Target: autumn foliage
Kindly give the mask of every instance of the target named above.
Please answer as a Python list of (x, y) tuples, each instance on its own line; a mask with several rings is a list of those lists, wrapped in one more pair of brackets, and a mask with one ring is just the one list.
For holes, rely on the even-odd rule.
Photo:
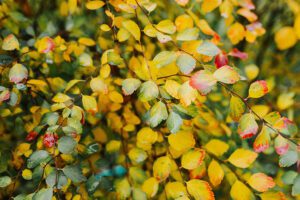
[(299, 96), (300, 49), (298, 43), (300, 36), (300, 3), (295, 0), (262, 1), (242, 0), (170, 0), (166, 1), (144, 0), (55, 0), (51, 1), (29, 0), (1, 0), (0, 5), (0, 117), (0, 199), (31, 200), (129, 199), (138, 200), (150, 199), (201, 200), (227, 199), (238, 200), (273, 200), (300, 199), (300, 161), (299, 132), (296, 124), (300, 123)]

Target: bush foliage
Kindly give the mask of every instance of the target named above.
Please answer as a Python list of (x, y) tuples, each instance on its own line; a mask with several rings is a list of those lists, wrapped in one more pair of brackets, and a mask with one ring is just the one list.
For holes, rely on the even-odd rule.
[(138, 200), (148, 199), (205, 200), (221, 199), (246, 200), (271, 200), (300, 199), (300, 188), (299, 134), (296, 123), (300, 122), (299, 102), (299, 79), (300, 65), (298, 40), (300, 36), (300, 3), (295, 0), (260, 1), (244, 0), (90, 0), (1, 0), (0, 5), (0, 75), (0, 199), (31, 200), (129, 199)]

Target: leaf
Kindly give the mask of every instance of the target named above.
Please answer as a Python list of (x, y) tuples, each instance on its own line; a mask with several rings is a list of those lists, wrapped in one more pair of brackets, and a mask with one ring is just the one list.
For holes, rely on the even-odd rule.
[(191, 181), (186, 182), (187, 189), (189, 194), (197, 200), (215, 200), (214, 193), (213, 193), (211, 188), (209, 184), (205, 181), (196, 179), (189, 180)]
[(62, 171), (56, 171), (55, 169), (47, 176), (46, 180), (46, 184), (50, 187), (54, 187), (58, 189), (61, 189), (68, 184), (68, 182), (67, 178), (63, 173)]
[(58, 103), (63, 103), (71, 99), (68, 95), (61, 93), (57, 93), (52, 99), (53, 102)]
[(298, 133), (298, 129), (297, 127), (292, 121), (285, 117), (282, 117), (276, 121), (273, 125), (274, 128), (278, 130), (282, 133), (286, 135), (294, 135)]
[(2, 49), (7, 51), (18, 50), (20, 47), (18, 39), (12, 34), (10, 34), (4, 38), (2, 45)]
[(283, 26), (285, 27), (281, 27), (275, 34), (275, 41), (276, 45), (279, 50), (285, 50), (290, 48), (294, 46), (297, 42), (297, 36), (295, 32), (293, 27), (287, 26)]
[(124, 80), (123, 79), (122, 86), (122, 90), (124, 95), (130, 95), (140, 87), (141, 83), (142, 82), (138, 79), (133, 78), (129, 78)]
[(53, 39), (47, 36), (42, 38), (38, 40), (37, 39), (36, 46), (37, 48), (39, 53), (47, 53), (53, 51), (55, 47), (55, 43)]
[(187, 41), (196, 40), (198, 38), (199, 34), (199, 29), (194, 27), (195, 28), (187, 28), (179, 32), (176, 37), (176, 40), (181, 41)]
[(256, 159), (258, 155), (258, 154), (252, 151), (245, 149), (239, 148), (232, 153), (228, 159), (229, 162), (235, 166), (241, 168), (246, 168), (250, 166)]
[(214, 160), (212, 160), (209, 165), (208, 168), (208, 173), (209, 179), (213, 186), (216, 187), (220, 184), (224, 177), (224, 172), (222, 168), (218, 162)]
[(286, 197), (283, 192), (279, 191), (267, 191), (269, 192), (265, 192), (260, 194), (259, 195), (261, 199), (262, 200), (286, 200)]
[(195, 146), (195, 141), (194, 137), (192, 133), (188, 131), (180, 131), (175, 134), (172, 134), (168, 136), (168, 142), (172, 148), (176, 150), (176, 151), (183, 152)]
[(68, 136), (65, 136), (61, 137), (58, 141), (58, 149), (61, 153), (65, 154), (69, 154), (73, 153), (74, 150), (77, 144), (77, 143), (73, 137)]
[(256, 199), (253, 193), (252, 192), (245, 184), (238, 180), (236, 180), (232, 186), (230, 191), (230, 195), (233, 200), (246, 200), (244, 199), (250, 200), (254, 200)]
[(292, 195), (295, 196), (299, 195), (300, 193), (300, 175), (298, 174), (299, 175), (295, 178), (292, 188)]
[(183, 122), (182, 118), (178, 114), (173, 111), (169, 114), (167, 121), (167, 126), (171, 133), (174, 133), (178, 132), (180, 128), (183, 123)]
[(107, 62), (111, 65), (117, 66), (122, 64), (123, 62), (123, 60), (119, 54), (114, 51), (108, 51), (107, 56)]
[(211, 12), (212, 11), (218, 7), (218, 5), (219, 7), (222, 1), (220, 0), (204, 0), (201, 5), (201, 10), (205, 13)]
[(94, 114), (98, 111), (98, 108), (96, 100), (94, 97), (86, 95), (82, 95), (82, 101), (83, 107), (86, 111), (91, 113)]
[(102, 1), (98, 0), (93, 0), (86, 3), (86, 8), (90, 10), (95, 10), (100, 8), (104, 6), (106, 4)]
[(181, 158), (181, 166), (186, 169), (191, 170), (196, 168), (200, 166), (202, 163), (205, 157), (205, 151), (201, 149), (191, 149), (183, 154)]
[(251, 65), (246, 65), (245, 68), (245, 73), (247, 77), (249, 80), (253, 80), (258, 76), (259, 72), (259, 67), (258, 69), (257, 65), (253, 64), (249, 64)]
[(254, 82), (250, 85), (248, 97), (251, 98), (259, 98), (263, 96), (269, 92), (268, 87), (267, 82), (263, 80), (259, 80)]
[(131, 33), (131, 34), (136, 40), (140, 40), (141, 35), (139, 26), (133, 21), (131, 20), (126, 20), (128, 21), (124, 21), (123, 20), (122, 25), (127, 31)]
[(47, 151), (43, 150), (37, 150), (32, 153), (27, 161), (27, 167), (31, 169), (32, 168), (34, 168), (39, 165), (43, 163), (45, 163), (49, 161), (50, 157), (49, 153)]
[(177, 58), (176, 63), (178, 67), (179, 67), (181, 72), (184, 74), (189, 74), (193, 71), (196, 66), (196, 61), (191, 55), (184, 53), (180, 54)]
[(66, 176), (70, 179), (75, 183), (78, 183), (86, 181), (86, 177), (84, 176), (83, 175), (81, 170), (78, 166), (74, 165), (69, 165), (65, 166), (62, 170)]
[(216, 139), (212, 139), (205, 145), (205, 149), (211, 153), (217, 156), (221, 156), (228, 151), (229, 147), (230, 146), (226, 143), (220, 140)]
[(197, 48), (197, 52), (200, 54), (208, 56), (215, 56), (221, 52), (219, 48), (213, 43), (208, 41), (203, 41), (205, 42), (202, 42), (200, 46)]
[(252, 113), (247, 113), (243, 115), (242, 116), (239, 121), (238, 132), (241, 137), (241, 138), (246, 139), (251, 137), (257, 134), (259, 128), (254, 116)]
[(271, 139), (270, 134), (268, 127), (267, 128), (264, 124), (262, 128), (262, 129), (258, 136), (256, 138), (253, 144), (253, 149), (254, 147), (255, 152), (260, 153), (258, 152), (262, 152), (269, 148)]
[(78, 40), (79, 43), (86, 46), (95, 46), (96, 44), (96, 43), (93, 39), (86, 37), (80, 37)]
[(148, 179), (143, 183), (142, 188), (142, 189), (147, 195), (147, 196), (151, 198), (155, 196), (158, 190), (159, 184), (157, 180), (155, 179), (157, 178), (152, 177)]
[(167, 119), (168, 118), (168, 114), (167, 109), (165, 105), (165, 104), (160, 101), (159, 101), (151, 108), (150, 112), (150, 116), (148, 120), (149, 123), (151, 128), (158, 126), (162, 121)]
[(37, 192), (33, 197), (32, 200), (51, 200), (53, 196), (53, 188), (43, 188)]
[(184, 185), (183, 184), (183, 183), (175, 181), (176, 182), (169, 182), (165, 185), (165, 189), (167, 197), (171, 199), (175, 199), (179, 198), (186, 197), (188, 196), (187, 191)]
[(153, 175), (157, 180), (162, 181), (166, 180), (168, 178), (171, 171), (171, 159), (167, 156), (163, 156), (158, 158), (154, 161), (153, 168)]
[(147, 158), (148, 157), (147, 153), (143, 150), (139, 148), (133, 148), (129, 151), (128, 156), (130, 158), (131, 162), (135, 163), (136, 164), (140, 164), (144, 162)]
[(272, 177), (270, 177), (263, 173), (256, 173), (252, 175), (251, 176), (248, 180), (249, 185), (256, 190), (260, 192), (265, 192), (269, 190), (269, 189), (274, 187), (275, 186), (275, 182), (274, 182)]
[(18, 64), (14, 64), (12, 68), (10, 69), (9, 74), (9, 78), (10, 82), (12, 82), (16, 84), (19, 83), (25, 79), (25, 81), (28, 77), (28, 71), (26, 67), (24, 65), (17, 63)]
[(130, 197), (131, 193), (131, 188), (127, 178), (123, 178), (123, 179), (116, 180), (114, 184), (115, 186), (116, 191), (118, 198), (122, 199), (126, 199)]
[(290, 107), (294, 104), (295, 101), (294, 100), (295, 92), (287, 92), (289, 93), (284, 93), (280, 94), (277, 100), (277, 106), (280, 110), (284, 110)]
[(230, 40), (233, 45), (234, 43), (234, 45), (239, 43), (239, 42), (243, 40), (246, 34), (246, 33), (245, 29), (243, 25), (237, 22), (233, 24), (229, 27), (229, 28), (227, 32), (227, 35)]
[(151, 145), (157, 141), (158, 136), (157, 132), (153, 131), (152, 129), (148, 127), (145, 127), (138, 131), (137, 136), (137, 147), (144, 149), (142, 150), (147, 150), (151, 149)]
[(176, 29), (176, 27), (173, 22), (167, 19), (168, 20), (164, 20), (160, 21), (157, 25), (155, 25), (158, 30), (164, 33), (171, 34), (175, 33)]
[(141, 84), (140, 90), (138, 96), (140, 101), (145, 102), (150, 101), (157, 98), (159, 94), (159, 90), (157, 86), (154, 82), (149, 80)]
[(217, 69), (213, 74), (214, 78), (223, 83), (229, 84), (233, 84), (239, 81), (240, 77), (237, 71), (235, 70), (231, 67), (227, 65), (225, 65)]
[(279, 166), (282, 167), (289, 167), (293, 165), (297, 162), (298, 158), (297, 152), (295, 151), (290, 151), (292, 150), (288, 151), (284, 154), (280, 156), (279, 161)]
[[(188, 106), (192, 104), (196, 99), (198, 94), (196, 90), (190, 85), (189, 81), (187, 81), (183, 83), (178, 90), (178, 98), (180, 99), (180, 103), (184, 106)], [(178, 112), (178, 109), (177, 110)]]
[(108, 91), (108, 88), (106, 84), (102, 78), (98, 77), (94, 78), (90, 81), (90, 86), (93, 92), (100, 93), (104, 93), (105, 95)]
[(175, 62), (175, 61), (177, 57), (176, 53), (173, 51), (163, 51), (159, 52), (153, 59), (153, 62), (154, 64), (158, 69), (167, 65), (173, 62)]
[(283, 137), (280, 135), (278, 135), (275, 139), (274, 144), (276, 152), (278, 155), (282, 155), (286, 153), (287, 152), (289, 148), (289, 144), (288, 140)]
[(49, 112), (45, 114), (42, 119), (41, 124), (49, 124), (47, 125), (52, 126), (56, 125), (56, 122), (57, 124), (59, 118), (59, 114), (56, 112)]
[(78, 57), (80, 65), (86, 67), (91, 66), (93, 65), (93, 61), (91, 56), (90, 55), (86, 53), (82, 53), (79, 57), (79, 59)]
[(178, 95), (178, 89), (179, 89), (181, 85), (176, 81), (172, 80), (166, 80), (164, 88), (167, 92), (170, 95), (174, 98), (178, 99), (179, 98)]
[(12, 181), (10, 177), (8, 176), (3, 176), (1, 177), (0, 178), (0, 188), (2, 188), (6, 187), (11, 184)]
[(239, 98), (233, 95), (232, 94), (230, 101), (229, 113), (231, 117), (234, 121), (239, 121), (239, 120), (245, 111), (246, 107), (243, 101)]
[(210, 92), (217, 82), (217, 80), (216, 80), (211, 72), (207, 70), (201, 70), (197, 72), (191, 77), (190, 82), (189, 82), (192, 87), (198, 90), (201, 94), (202, 95), (206, 95)]

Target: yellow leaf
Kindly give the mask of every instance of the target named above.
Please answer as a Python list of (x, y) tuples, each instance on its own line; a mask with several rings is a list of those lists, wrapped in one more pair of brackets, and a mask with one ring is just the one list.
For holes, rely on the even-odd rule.
[(172, 21), (168, 19), (167, 20), (163, 20), (159, 22), (156, 26), (156, 28), (160, 31), (164, 33), (171, 34), (175, 33), (176, 29), (176, 27)]
[(139, 164), (146, 160), (148, 156), (146, 152), (143, 150), (139, 148), (134, 148), (130, 150), (128, 154), (129, 157), (131, 161), (135, 164)]
[(277, 106), (280, 110), (284, 110), (290, 107), (294, 104), (294, 99), (295, 93), (293, 92), (287, 92), (289, 93), (284, 93), (280, 94), (280, 95), (277, 100)]
[(271, 192), (266, 192), (262, 193), (259, 195), (261, 198), (261, 200), (287, 200), (287, 199), (284, 194), (285, 193), (283, 193), (279, 191), (278, 192), (276, 191), (269, 191)]
[(230, 113), (231, 118), (235, 121), (239, 121), (240, 118), (245, 111), (246, 106), (245, 105), (243, 101), (239, 98), (235, 96), (232, 96), (230, 100), (229, 115)]
[(187, 191), (184, 185), (180, 182), (168, 182), (165, 187), (166, 194), (168, 198), (174, 199), (181, 198), (185, 196), (187, 196)]
[(237, 167), (242, 168), (246, 168), (250, 166), (256, 159), (258, 155), (258, 154), (252, 151), (245, 149), (240, 148), (236, 150), (230, 155), (230, 156), (228, 160), (229, 162)]
[(95, 98), (91, 96), (86, 95), (82, 95), (82, 102), (83, 106), (86, 111), (91, 113), (94, 114), (98, 111), (97, 103)]
[(123, 103), (123, 96), (119, 93), (117, 91), (113, 91), (109, 93), (109, 98), (112, 102), (119, 103)]
[(213, 74), (214, 78), (223, 83), (229, 84), (233, 84), (237, 82), (240, 78), (240, 77), (237, 71), (233, 68), (227, 65), (225, 65), (217, 69)]
[(200, 166), (202, 163), (205, 157), (205, 151), (197, 148), (198, 149), (192, 149), (183, 154), (181, 158), (181, 164), (183, 168), (190, 170), (194, 169)]
[(250, 65), (245, 66), (245, 72), (247, 77), (250, 81), (253, 80), (258, 76), (259, 72), (259, 68), (254, 64), (250, 64)]
[(95, 1), (90, 1), (86, 3), (86, 8), (90, 10), (95, 10), (100, 8), (104, 6), (106, 4), (102, 1), (98, 0), (93, 0)]
[(175, 134), (172, 134), (168, 137), (168, 141), (171, 147), (176, 150), (182, 152), (187, 150), (195, 146), (195, 140), (193, 136), (192, 132), (186, 131), (180, 131)]
[(167, 156), (162, 156), (155, 160), (153, 166), (153, 176), (159, 181), (163, 181), (168, 178), (169, 175), (171, 171), (171, 159)]
[(178, 99), (178, 90), (180, 86), (181, 85), (177, 82), (173, 80), (167, 80), (164, 87), (169, 94), (173, 97), (177, 99)]
[(180, 100), (181, 104), (185, 105), (183, 106), (188, 106), (193, 102), (196, 100), (198, 94), (196, 90), (190, 86), (189, 81), (186, 81), (186, 82), (182, 84), (178, 90), (178, 97)]
[(240, 181), (238, 180), (236, 180), (232, 186), (230, 192), (230, 194), (233, 200), (255, 200), (255, 196), (254, 195), (248, 187)]
[(229, 147), (230, 146), (226, 143), (220, 140), (216, 139), (214, 139), (210, 140), (205, 146), (205, 149), (211, 153), (212, 153), (217, 156), (221, 156), (228, 151)]
[(59, 103), (63, 103), (71, 99), (68, 95), (61, 93), (57, 93), (52, 99), (53, 102)]
[(127, 40), (128, 38), (129, 40), (130, 34), (131, 33), (124, 28), (120, 28), (117, 34), (117, 38), (119, 42), (123, 42)]
[(292, 47), (296, 44), (297, 40), (297, 36), (293, 27), (287, 26), (285, 26), (278, 30), (275, 34), (275, 42), (279, 50), (284, 50), (288, 49)]
[(222, 0), (203, 0), (201, 7), (202, 11), (205, 13), (210, 12), (214, 10), (216, 8), (221, 4)]
[(131, 34), (136, 40), (140, 40), (140, 37), (141, 35), (139, 26), (133, 21), (131, 20), (126, 20), (128, 21), (124, 21), (123, 20), (122, 25), (127, 31), (131, 33)]
[(259, 98), (263, 96), (269, 92), (268, 85), (266, 81), (262, 80), (259, 80), (254, 82), (250, 85), (248, 97), (251, 98)]
[(121, 142), (118, 140), (113, 140), (109, 141), (106, 145), (106, 151), (112, 153), (112, 152), (116, 152), (119, 151), (119, 150), (121, 146)]
[(153, 131), (152, 129), (148, 127), (143, 127), (137, 134), (137, 147), (141, 148), (145, 150), (149, 150), (151, 149), (151, 145), (157, 141), (158, 136), (157, 132)]
[(96, 42), (92, 39), (86, 37), (83, 37), (79, 38), (78, 42), (83, 45), (88, 46), (92, 46), (96, 45)]
[(142, 188), (142, 189), (147, 195), (147, 196), (151, 198), (155, 196), (158, 190), (159, 184), (157, 180), (153, 177), (152, 177), (148, 179), (143, 183)]
[(98, 77), (94, 78), (90, 81), (90, 86), (93, 91), (94, 92), (98, 93), (102, 93), (106, 94), (108, 91), (107, 85), (106, 84), (102, 78)]
[(26, 180), (31, 180), (32, 178), (32, 171), (29, 169), (24, 169), (22, 172), (22, 177)]
[(13, 34), (10, 34), (4, 38), (2, 45), (2, 49), (7, 51), (11, 51), (17, 49), (18, 51), (19, 47), (19, 43), (17, 39)]
[(272, 177), (270, 177), (263, 173), (255, 173), (249, 178), (248, 182), (251, 187), (260, 192), (265, 192), (269, 190), (269, 189), (274, 187), (275, 186), (275, 182), (274, 182)]
[(68, 5), (69, 11), (72, 15), (74, 13), (77, 7), (77, 0), (68, 0)]
[(213, 193), (211, 188), (209, 184), (205, 181), (196, 179), (189, 180), (191, 181), (186, 182), (188, 192), (191, 196), (195, 198), (195, 200), (215, 200), (214, 193)]
[(188, 15), (186, 14), (182, 14), (184, 15), (179, 15), (175, 20), (176, 29), (179, 31), (181, 31), (188, 28), (192, 28), (194, 25), (193, 19)]
[(235, 23), (229, 27), (228, 32), (227, 30), (227, 35), (230, 40), (233, 44), (236, 44), (243, 40), (245, 36), (245, 32), (246, 33), (244, 28), (243, 25), (237, 22)]
[(212, 160), (209, 165), (208, 168), (208, 173), (209, 179), (213, 186), (215, 187), (219, 185), (223, 179), (224, 177), (224, 172), (222, 168), (218, 162), (214, 160)]

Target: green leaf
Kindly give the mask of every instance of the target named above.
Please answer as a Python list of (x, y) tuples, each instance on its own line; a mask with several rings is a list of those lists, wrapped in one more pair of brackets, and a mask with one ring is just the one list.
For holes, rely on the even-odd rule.
[(111, 65), (115, 65), (115, 66), (119, 65), (123, 63), (123, 59), (121, 58), (119, 54), (118, 54), (113, 51), (109, 51), (107, 55), (108, 63)]
[(62, 171), (58, 171), (54, 169), (47, 177), (46, 180), (47, 185), (50, 187), (54, 187), (58, 189), (60, 189), (64, 186), (67, 185), (68, 181), (67, 178)]
[(79, 183), (85, 181), (86, 181), (86, 177), (84, 176), (83, 175), (81, 170), (79, 166), (73, 165), (68, 165), (63, 168), (63, 170), (64, 174), (69, 178), (75, 183)]
[(0, 188), (6, 187), (11, 184), (12, 181), (10, 177), (8, 176), (2, 176), (4, 177), (0, 177)]
[(213, 43), (208, 41), (204, 41), (197, 49), (197, 52), (200, 54), (208, 56), (214, 56), (220, 53), (221, 52), (219, 48)]
[(180, 128), (183, 122), (182, 117), (181, 119), (180, 115), (173, 111), (172, 111), (168, 117), (167, 122), (167, 126), (171, 133), (177, 133)]
[(141, 100), (142, 102), (146, 102), (154, 99), (158, 97), (159, 91), (158, 87), (157, 86), (154, 82), (149, 80), (150, 81), (143, 82), (140, 88), (139, 95), (138, 94), (139, 100)]
[(151, 127), (153, 128), (159, 125), (162, 121), (167, 119), (168, 118), (168, 114), (167, 109), (165, 105), (165, 104), (160, 101), (159, 101), (151, 108), (150, 113), (149, 122)]
[(43, 150), (36, 150), (38, 151), (33, 152), (27, 161), (27, 167), (29, 168), (33, 168), (37, 166), (42, 163), (47, 163), (45, 162), (49, 161), (50, 157), (49, 153), (47, 151)]
[(189, 28), (185, 29), (181, 31), (177, 34), (176, 40), (181, 41), (187, 41), (196, 40), (198, 38), (199, 34), (199, 29), (197, 28)]
[(179, 67), (181, 72), (184, 74), (190, 74), (196, 66), (196, 60), (191, 56), (185, 53), (184, 53), (180, 55), (179, 55), (176, 61), (177, 66)]
[(74, 139), (73, 137), (68, 136), (65, 136), (61, 137), (58, 141), (58, 148), (61, 153), (67, 154), (71, 154), (74, 150), (75, 147), (77, 143)]
[(173, 62), (175, 62), (175, 61), (177, 57), (176, 53), (173, 51), (162, 51), (156, 55), (153, 60), (153, 63), (157, 66), (155, 67), (159, 68), (163, 67)]
[(192, 106), (186, 107), (186, 108), (179, 104), (177, 105), (172, 106), (172, 110), (178, 114), (179, 114), (182, 119), (190, 120), (191, 119), (197, 115), (197, 110)]
[(279, 161), (279, 165), (282, 167), (289, 167), (296, 163), (298, 159), (298, 156), (296, 151), (288, 151), (288, 152), (280, 156)]
[(32, 200), (51, 200), (53, 196), (53, 189), (51, 188), (44, 188), (40, 190), (33, 196)]
[(292, 189), (292, 195), (295, 196), (300, 194), (300, 175), (298, 174), (299, 175), (295, 178)]
[(1, 54), (0, 57), (0, 66), (3, 65), (7, 65), (13, 62), (13, 58), (11, 56), (3, 54)]
[(122, 86), (122, 90), (125, 95), (130, 95), (140, 87), (141, 83), (142, 82), (138, 79), (133, 78), (129, 78), (124, 80), (123, 79)]
[(42, 119), (41, 123), (44, 124), (48, 124), (50, 126), (56, 125), (56, 122), (57, 124), (59, 118), (59, 114), (56, 112), (49, 112), (45, 114)]
[(284, 184), (289, 185), (293, 184), (294, 181), (298, 174), (297, 172), (291, 170), (286, 172), (281, 176), (281, 180), (282, 180)]

